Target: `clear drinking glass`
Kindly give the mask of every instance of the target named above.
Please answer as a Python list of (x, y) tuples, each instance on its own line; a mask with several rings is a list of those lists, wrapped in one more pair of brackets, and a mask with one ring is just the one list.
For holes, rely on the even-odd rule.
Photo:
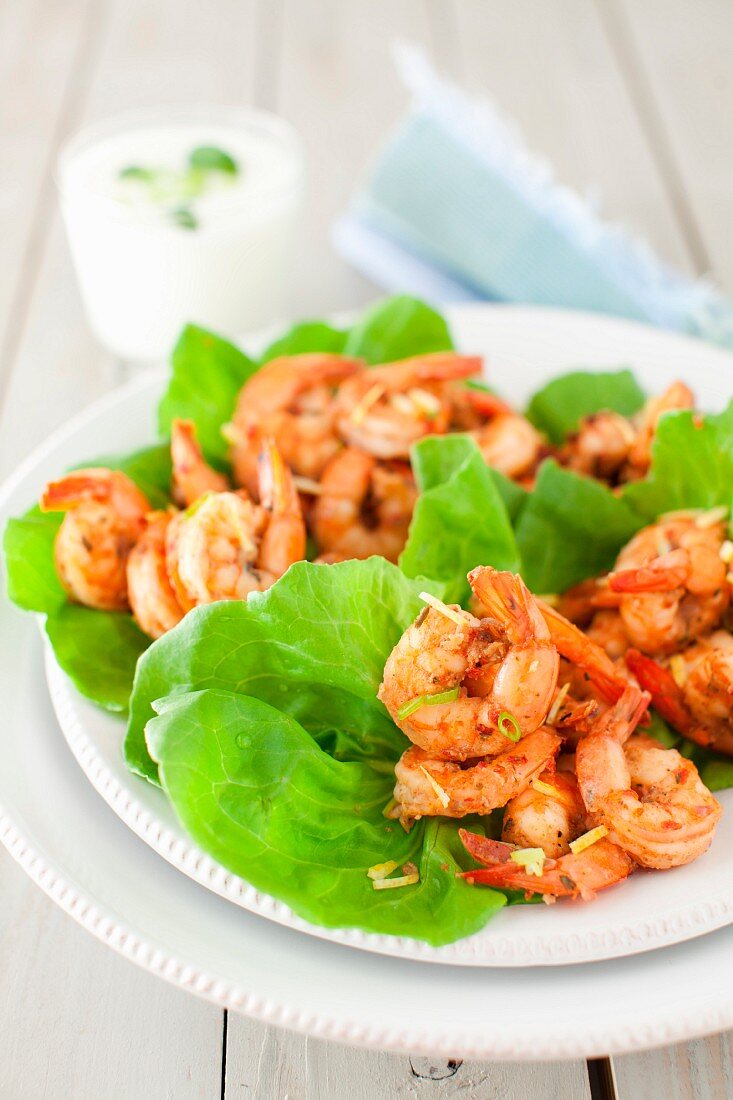
[[(127, 113), (81, 131), (64, 146), (56, 169), (62, 211), (81, 292), (91, 326), (102, 344), (120, 358), (140, 363), (156, 361), (168, 355), (185, 323), (192, 322), (232, 336), (284, 319), (294, 227), (303, 192), (303, 152), (297, 134), (287, 122), (266, 112), (213, 106)], [(238, 163), (237, 175), (183, 207), (185, 214), (147, 200), (144, 188), (133, 203), (120, 185), (120, 173), (131, 166), (172, 168), (199, 146), (224, 150)]]

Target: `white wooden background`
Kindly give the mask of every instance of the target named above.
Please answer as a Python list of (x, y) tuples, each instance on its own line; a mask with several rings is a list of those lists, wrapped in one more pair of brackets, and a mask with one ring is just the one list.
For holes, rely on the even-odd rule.
[[(24, 454), (67, 417), (110, 386), (111, 380), (84, 322), (57, 213), (51, 169), (61, 140), (79, 124), (125, 107), (197, 101), (250, 103), (280, 111), (299, 127), (307, 144), (311, 174), (308, 216), (297, 266), (293, 312), (305, 314), (358, 306), (374, 296), (374, 288), (339, 261), (328, 247), (329, 226), (405, 101), (390, 63), (389, 44), (398, 35), (422, 42), (445, 72), (489, 93), (519, 121), (532, 145), (553, 160), (563, 181), (601, 193), (605, 211), (647, 236), (664, 257), (690, 272), (711, 272), (733, 295), (733, 6), (729, 0), (0, 0), (0, 474), (6, 475)], [(0, 1094), (13, 1100), (193, 1097), (311, 1098), (452, 1097), (536, 1100), (606, 1096), (707, 1100), (733, 1095), (731, 1036), (590, 1064), (459, 1064), (361, 1052), (297, 1037), (219, 1011), (151, 977), (94, 941), (41, 894), (3, 852), (0, 856)]]

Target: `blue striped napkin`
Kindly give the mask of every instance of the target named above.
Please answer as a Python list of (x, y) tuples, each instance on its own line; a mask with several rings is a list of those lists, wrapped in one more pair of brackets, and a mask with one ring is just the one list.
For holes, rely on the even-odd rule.
[(633, 239), (619, 227), (603, 222), (585, 198), (557, 183), (548, 164), (528, 150), (516, 128), (486, 99), (477, 100), (435, 75), (423, 53), (405, 45), (397, 50), (398, 66), (413, 99), (411, 109), (383, 151), (370, 179), (333, 231), (336, 250), (376, 282), (391, 290), (408, 290), (439, 302), (492, 299), (588, 309), (643, 321), (733, 347), (733, 308), (709, 281), (691, 279), (662, 264), (646, 243)]

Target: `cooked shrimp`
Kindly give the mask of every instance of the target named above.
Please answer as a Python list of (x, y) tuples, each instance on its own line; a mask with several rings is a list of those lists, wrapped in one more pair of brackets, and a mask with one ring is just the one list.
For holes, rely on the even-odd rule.
[(586, 629), (586, 635), (594, 642), (603, 648), (612, 661), (617, 661), (624, 656), (629, 646), (629, 640), (623, 621), (617, 609), (599, 610), (593, 617)]
[(337, 555), (339, 560), (368, 557), (376, 553), (395, 563), (405, 544), (417, 494), (409, 464), (400, 462), (382, 462), (365, 452), (347, 447), (334, 457), (323, 472), (320, 492), (315, 501), (311, 515), (313, 533), (322, 550), (329, 555)]
[(694, 407), (694, 396), (691, 391), (684, 383), (677, 381), (668, 387), (664, 393), (647, 401), (644, 407), (634, 420), (636, 437), (628, 456), (627, 480), (644, 476), (648, 470), (651, 460), (652, 445), (659, 421), (662, 415), (670, 411), (690, 409)]
[(341, 446), (335, 427), (336, 410), (334, 398), (336, 385), (362, 370), (364, 361), (333, 354), (310, 353), (270, 360), (249, 379), (240, 392), (231, 425), (227, 425), (227, 433), (232, 442), (232, 462), (236, 480), (255, 496), (258, 490), (257, 459), (266, 436), (274, 439), (287, 466), (297, 475), (317, 479)]
[(582, 675), (590, 681), (600, 697), (606, 702), (611, 704), (615, 703), (622, 694), (627, 684), (627, 679), (622, 669), (618, 668), (600, 645), (567, 619), (557, 610), (538, 598), (537, 603), (546, 622), (553, 642), (561, 656), (578, 669)]
[(733, 756), (733, 638), (727, 631), (719, 630), (670, 658), (671, 668), (665, 668), (652, 659), (636, 650), (630, 650), (626, 656), (627, 665), (642, 687), (651, 694), (653, 704), (662, 716), (678, 731), (697, 743)]
[(495, 852), (491, 844), (485, 845), (481, 843), (485, 838), (461, 830), (461, 839), (471, 855), (485, 865), (479, 869), (467, 871), (460, 876), (472, 885), (476, 883), (504, 889), (524, 890), (527, 895), (538, 893), (547, 901), (560, 897), (575, 898), (579, 897), (587, 901), (593, 900), (597, 893), (627, 878), (634, 868), (633, 861), (621, 847), (605, 838), (599, 839), (577, 854), (571, 852), (556, 859), (545, 859), (541, 874), (535, 875), (511, 859), (512, 848), (507, 845)]
[(538, 777), (542, 787), (530, 785), (506, 804), (502, 828), (502, 841), (523, 848), (541, 848), (547, 857), (556, 859), (570, 852), (569, 843), (584, 831), (587, 813), (581, 797), (576, 778), (572, 772), (548, 770)]
[(543, 453), (544, 441), (542, 437), (526, 418), (516, 413), (508, 412), (496, 416), (478, 430), (471, 433), (476, 440), (486, 463), (509, 478), (518, 479), (533, 474)]
[(78, 469), (47, 485), (39, 502), (43, 512), (61, 511), (66, 513), (55, 540), (55, 559), (57, 571), (63, 585), (72, 598), (83, 605), (102, 610), (128, 610), (126, 567), (129, 554), (143, 530), (150, 505), (145, 496), (125, 474), (104, 468)]
[(646, 705), (648, 695), (630, 687), (614, 709), (603, 716), (596, 731), (580, 740), (576, 752), (576, 767), (579, 785), (584, 802), (595, 823), (608, 828), (609, 839), (618, 844), (642, 866), (664, 869), (690, 862), (707, 851), (722, 811), (716, 800), (702, 783), (694, 765), (673, 749), (664, 749), (656, 740), (643, 736), (629, 737)]
[(560, 747), (561, 739), (552, 730), (541, 728), (525, 736), (519, 744), (506, 746), (498, 755), (481, 759), (469, 766), (436, 758), (417, 747), (412, 747), (405, 752), (395, 767), (397, 781), (394, 792), (395, 806), (390, 815), (405, 823), (424, 816), (462, 817), (472, 813), (485, 814), (504, 805), (521, 791), (550, 764)]
[(641, 530), (619, 553), (615, 570), (608, 578), (609, 590), (619, 596), (619, 611), (631, 644), (647, 653), (662, 654), (674, 652), (686, 643), (717, 626), (731, 601), (726, 566), (720, 555), (726, 532), (723, 521), (714, 511), (706, 513), (679, 513)]
[(479, 357), (463, 356), (453, 352), (437, 352), (371, 368), (341, 383), (337, 398), (339, 432), (348, 443), (383, 459), (408, 458), (411, 446), (424, 436), (445, 433), (449, 426), (452, 412), (451, 395), (448, 383), (480, 373), (482, 363)]
[[(503, 751), (507, 738), (514, 740), (540, 727), (549, 709), (557, 679), (559, 658), (533, 598), (519, 577), (482, 567), (468, 577), (491, 616), (480, 620), (454, 606), (445, 612), (428, 606), (405, 632), (389, 656), (378, 695), (398, 725), (414, 743), (431, 755), (458, 761)], [(439, 701), (446, 692), (453, 696), (447, 701)]]
[(203, 497), (188, 510), (175, 516), (167, 527), (166, 554), (170, 579), (179, 601), (186, 610), (193, 605), (217, 601), (246, 599), (251, 592), (267, 589), (293, 563), (305, 556), (306, 536), (299, 498), (290, 474), (274, 444), (268, 441), (262, 454), (259, 481), (262, 505), (257, 505), (240, 493), (228, 492), (214, 493)]
[(171, 429), (172, 495), (177, 504), (185, 508), (192, 504), (206, 492), (222, 492), (229, 488), (228, 480), (224, 475), (214, 470), (206, 463), (196, 438), (195, 424), (189, 420), (174, 419)]
[(616, 412), (601, 411), (582, 419), (576, 432), (570, 435), (560, 450), (558, 457), (561, 463), (583, 475), (611, 482), (615, 480), (628, 459), (629, 453), (635, 442), (636, 434), (629, 420)]
[(175, 626), (184, 615), (168, 576), (166, 560), (166, 532), (172, 517), (172, 512), (152, 512), (147, 516), (145, 529), (130, 553), (127, 562), (127, 581), (129, 602), (134, 616), (141, 629), (152, 638), (157, 638)]

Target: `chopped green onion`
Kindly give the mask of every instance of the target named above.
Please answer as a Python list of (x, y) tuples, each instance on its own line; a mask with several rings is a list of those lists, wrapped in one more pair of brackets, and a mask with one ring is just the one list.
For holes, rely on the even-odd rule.
[(170, 211), (170, 219), (178, 226), (190, 230), (195, 230), (198, 226), (198, 222), (192, 211), (186, 207), (179, 207)]
[(505, 711), (500, 714), (498, 722), (498, 730), (512, 742), (518, 742), (522, 735), (521, 727), (515, 717), (508, 712)]
[(147, 183), (153, 180), (156, 174), (154, 170), (135, 165), (130, 165), (120, 170), (118, 174), (120, 179), (127, 179), (136, 180)]
[(543, 873), (545, 858), (545, 852), (540, 848), (528, 848), (514, 851), (510, 854), (510, 859), (519, 865), (524, 867), (528, 874), (540, 877)]
[(399, 708), (397, 715), (398, 719), (402, 720), (408, 717), (423, 706), (430, 705), (435, 705), (452, 702), (458, 698), (460, 689), (457, 687), (432, 695), (423, 695), (412, 699)]
[(235, 176), (239, 170), (236, 161), (226, 152), (216, 147), (210, 146), (200, 146), (193, 150), (188, 158), (191, 168), (223, 172)]

